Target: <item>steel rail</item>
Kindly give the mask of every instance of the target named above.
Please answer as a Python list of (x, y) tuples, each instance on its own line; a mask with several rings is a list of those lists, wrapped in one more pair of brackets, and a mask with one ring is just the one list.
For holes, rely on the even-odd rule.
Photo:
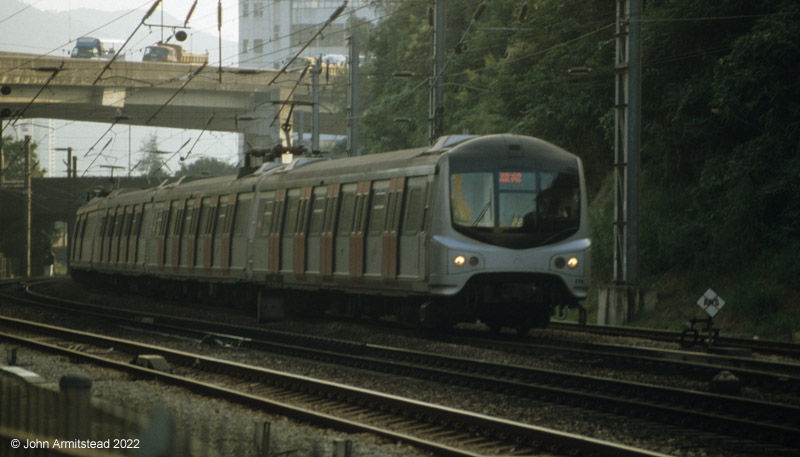
[[(428, 424), (437, 424), (451, 427), (450, 436), (472, 436), (493, 454), (500, 448), (537, 451), (543, 449), (571, 455), (576, 452), (584, 452), (599, 456), (644, 457), (663, 457), (663, 454), (488, 416), (311, 378), (150, 345), (11, 318), (3, 318), (4, 324), (31, 331), (44, 332), (101, 346), (109, 346), (137, 354), (159, 354), (173, 363), (217, 373), (233, 373), (243, 378), (291, 389), (302, 394), (312, 394), (328, 402), (344, 401), (349, 406), (366, 407), (376, 412), (367, 416), (374, 420), (383, 415), (392, 416), (394, 425), (399, 427), (398, 416), (408, 423), (423, 421)], [(203, 382), (174, 374), (166, 373), (55, 345), (2, 332), (0, 338), (51, 352), (63, 354), (113, 368), (151, 377), (196, 391), (257, 407), (268, 411), (351, 432), (365, 432), (408, 443), (444, 456), (465, 456), (476, 457), (486, 454), (436, 442), (429, 439), (351, 419), (339, 417), (207, 382)]]

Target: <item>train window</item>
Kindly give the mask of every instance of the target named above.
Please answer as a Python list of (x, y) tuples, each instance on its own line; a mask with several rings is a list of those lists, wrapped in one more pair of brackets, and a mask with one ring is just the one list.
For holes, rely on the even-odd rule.
[(407, 188), (407, 192), (408, 196), (405, 203), (403, 221), (404, 219), (403, 234), (414, 234), (422, 229), (422, 222), (424, 219), (425, 203), (426, 177), (413, 177), (408, 179)]
[(347, 184), (342, 187), (341, 196), (341, 208), (339, 216), (338, 230), (338, 234), (342, 235), (351, 233), (353, 225), (354, 212), (355, 208), (355, 202), (356, 184)]
[(166, 233), (166, 229), (168, 224), (169, 212), (163, 208), (158, 209), (156, 215), (156, 236), (162, 236)]
[(305, 191), (308, 190), (310, 194), (310, 189), (302, 189), (301, 192), (301, 196), (299, 201), (298, 210), (297, 224), (295, 228), (295, 234), (301, 234), (306, 232), (308, 224), (308, 215), (310, 199), (310, 196), (305, 196)]
[(290, 189), (287, 194), (287, 204), (286, 202), (287, 210), (286, 216), (282, 233), (284, 235), (293, 235), (296, 231), (299, 208), (300, 189)]
[(125, 218), (122, 230), (122, 235), (125, 237), (129, 237), (131, 232), (132, 222), (134, 215), (134, 207), (128, 207), (125, 212)]
[(209, 202), (208, 213), (206, 222), (203, 233), (206, 235), (213, 235), (217, 220), (217, 216), (219, 211), (218, 200), (216, 199), (210, 199)]
[(315, 236), (321, 234), (323, 223), (327, 191), (327, 187), (316, 187), (313, 192), (310, 222), (309, 229), (309, 235)]
[(331, 234), (335, 232), (335, 218), (337, 214), (338, 194), (339, 190), (337, 185), (332, 194), (326, 197), (324, 215), (323, 232)]
[(104, 236), (106, 239), (110, 238), (113, 232), (115, 218), (115, 214), (114, 214), (109, 210), (106, 217), (106, 222), (104, 226)]
[(380, 234), (383, 230), (387, 213), (387, 200), (389, 184), (388, 180), (385, 181), (377, 181), (373, 183), (372, 190), (372, 203), (369, 218), (369, 234)]
[(263, 214), (260, 228), (260, 232), (262, 235), (266, 235), (270, 233), (272, 227), (274, 210), (275, 210), (274, 192), (270, 192), (263, 197), (262, 203), (263, 207), (262, 214)]
[(231, 234), (233, 229), (233, 223), (236, 216), (236, 211), (237, 207), (236, 202), (236, 195), (228, 196), (228, 202), (223, 233), (227, 234)]
[(189, 200), (186, 204), (186, 208), (184, 212), (184, 216), (183, 221), (181, 235), (182, 238), (187, 238), (192, 231), (193, 223), (192, 225), (195, 210), (194, 205), (194, 200)]
[(185, 210), (184, 207), (179, 206), (171, 212), (171, 216), (169, 225), (171, 229), (171, 233), (174, 237), (180, 235), (181, 231), (181, 225), (183, 221), (183, 214)]
[(205, 235), (208, 233), (210, 206), (211, 202), (211, 198), (203, 198), (201, 203), (198, 224), (198, 228), (202, 228), (201, 234)]
[(227, 226), (227, 217), (230, 206), (228, 203), (228, 195), (220, 198), (217, 209), (217, 222), (215, 226), (215, 235), (220, 235), (224, 233)]
[(124, 208), (117, 208), (117, 214), (115, 220), (114, 232), (113, 236), (118, 237), (120, 236), (122, 230), (124, 217), (125, 216), (124, 212)]
[(247, 231), (250, 224), (250, 215), (253, 198), (253, 194), (243, 194), (238, 196), (234, 228), (234, 235), (237, 236), (242, 237), (247, 235)]

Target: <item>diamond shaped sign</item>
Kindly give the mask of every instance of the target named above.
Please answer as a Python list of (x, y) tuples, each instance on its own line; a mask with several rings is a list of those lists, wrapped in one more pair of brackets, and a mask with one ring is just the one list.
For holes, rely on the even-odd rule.
[(709, 316), (714, 317), (722, 308), (726, 302), (711, 289), (709, 289), (701, 296), (697, 302), (697, 305), (703, 309)]

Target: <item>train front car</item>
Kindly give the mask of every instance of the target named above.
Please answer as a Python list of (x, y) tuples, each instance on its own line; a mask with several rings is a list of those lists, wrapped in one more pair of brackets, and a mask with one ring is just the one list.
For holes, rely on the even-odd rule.
[(479, 319), (495, 331), (503, 327), (510, 327), (525, 335), (530, 328), (547, 326), (554, 309), (565, 306), (574, 307), (586, 296), (589, 282), (590, 244), (587, 217), (587, 203), (582, 164), (578, 157), (542, 140), (517, 135), (494, 135), (466, 141), (452, 148), (441, 159), (432, 230), (429, 285), (432, 292), (444, 298), (426, 305), (423, 318), (445, 317), (451, 322)]

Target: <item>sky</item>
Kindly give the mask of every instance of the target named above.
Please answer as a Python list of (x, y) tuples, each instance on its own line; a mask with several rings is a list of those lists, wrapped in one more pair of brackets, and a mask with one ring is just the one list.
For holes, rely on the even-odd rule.
[[(156, 0), (23, 0), (23, 2), (43, 11), (62, 12), (69, 13), (69, 10), (83, 8), (104, 11), (118, 11), (122, 13), (135, 9), (140, 9), (142, 17)], [(217, 35), (217, 8), (218, 0), (198, 0), (198, 4), (191, 18), (190, 27)], [(238, 6), (239, 0), (222, 0), (223, 12), (223, 38), (234, 41), (238, 39)], [(152, 17), (159, 20), (162, 7), (166, 13), (181, 19), (185, 18), (194, 0), (163, 0)]]
[[(40, 119), (33, 119), (33, 139), (39, 144), (38, 153), (42, 167), (51, 171), (50, 176), (66, 176), (66, 166), (62, 163), (67, 153), (48, 150), (50, 145), (54, 148), (72, 147), (78, 159), (78, 174), (88, 176), (108, 176), (111, 172), (111, 166), (124, 168), (113, 171), (115, 176), (128, 174), (129, 162), (132, 167), (142, 158), (141, 150), (144, 143), (154, 134), (159, 140), (159, 149), (163, 151), (179, 151), (167, 165), (169, 171), (177, 171), (180, 167), (179, 157), (185, 154), (191, 145), (197, 141), (187, 165), (198, 158), (209, 157), (236, 164), (238, 157), (238, 135), (234, 133), (175, 129), (118, 125), (109, 128), (109, 124)], [(75, 9), (91, 9), (122, 14), (135, 10), (134, 16), (140, 19), (156, 0), (22, 0), (28, 5), (39, 10), (68, 15)], [(193, 14), (189, 26), (196, 31), (203, 31), (217, 36), (217, 0), (198, 0), (198, 4)], [(238, 42), (238, 0), (223, 0), (223, 39)], [(165, 13), (184, 20), (193, 0), (163, 0)], [(160, 6), (148, 22), (159, 23), (161, 10)], [(60, 42), (46, 43), (53, 49), (64, 44)], [(83, 32), (77, 30), (70, 33), (72, 40)], [(3, 37), (3, 42), (13, 40), (13, 37)], [(24, 18), (22, 14), (8, 21)], [(132, 31), (124, 31), (123, 37), (129, 35)], [(131, 174), (137, 175), (140, 170), (134, 169)], [(179, 150), (187, 141), (189, 145)], [(102, 150), (101, 156), (95, 153)]]

